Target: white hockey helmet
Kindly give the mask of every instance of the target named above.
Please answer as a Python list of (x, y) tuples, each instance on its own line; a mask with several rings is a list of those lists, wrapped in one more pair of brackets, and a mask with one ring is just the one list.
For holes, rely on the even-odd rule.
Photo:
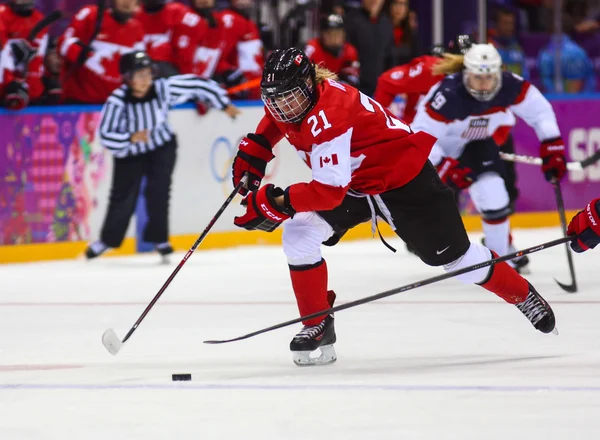
[(468, 92), (476, 99), (480, 101), (489, 101), (495, 97), (500, 90), (502, 85), (502, 60), (500, 54), (492, 44), (473, 44), (467, 51), (464, 56), (464, 65), (463, 82)]

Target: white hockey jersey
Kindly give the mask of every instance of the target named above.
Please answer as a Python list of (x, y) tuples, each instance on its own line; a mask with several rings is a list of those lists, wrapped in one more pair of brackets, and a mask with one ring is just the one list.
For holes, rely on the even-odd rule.
[(502, 88), (492, 100), (485, 102), (478, 101), (470, 95), (464, 86), (461, 72), (448, 76), (433, 87), (419, 105), (417, 113), (411, 126), (414, 132), (423, 131), (436, 137), (437, 141), (432, 150), (429, 158), (434, 165), (438, 165), (444, 157), (459, 158), (466, 144), (472, 141), (491, 138), (500, 146), (504, 143), (516, 121), (515, 115), (521, 118), (534, 129), (540, 142), (555, 142), (560, 139), (560, 133), (554, 112), (551, 105), (536, 87), (522, 78), (510, 72), (503, 72)]

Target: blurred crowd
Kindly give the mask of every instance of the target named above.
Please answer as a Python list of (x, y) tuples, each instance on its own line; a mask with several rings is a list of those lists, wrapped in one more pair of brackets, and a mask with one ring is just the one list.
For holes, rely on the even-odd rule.
[[(420, 44), (419, 27), (431, 28), (431, 17), (420, 18), (410, 0), (294, 1), (275, 32), (259, 18), (267, 11), (280, 7), (280, 2), (244, 0), (190, 0), (183, 2), (172, 0), (108, 0), (87, 4), (81, 0), (10, 0), (0, 6), (0, 98), (5, 107), (16, 110), (31, 104), (87, 103), (100, 105), (121, 82), (118, 66), (120, 55), (134, 49), (145, 49), (156, 63), (156, 74), (160, 76), (189, 73), (216, 80), (237, 99), (257, 99), (259, 95), (258, 83), (265, 57), (276, 47), (292, 45), (303, 48), (312, 59), (338, 74), (343, 81), (358, 87), (366, 94), (373, 95), (379, 76), (392, 67), (408, 63), (417, 56), (430, 52), (431, 45)], [(488, 40), (497, 47), (507, 68), (530, 80), (546, 92), (578, 93), (596, 90), (596, 72), (600, 67), (600, 0), (496, 0), (488, 3)], [(67, 17), (35, 33), (35, 26), (52, 9), (73, 10)], [(561, 20), (555, 20), (555, 5), (561, 3)], [(557, 65), (561, 69), (557, 81)]]

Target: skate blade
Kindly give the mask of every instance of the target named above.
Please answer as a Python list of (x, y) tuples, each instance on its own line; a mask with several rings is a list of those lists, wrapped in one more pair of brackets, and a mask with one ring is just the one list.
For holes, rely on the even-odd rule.
[[(308, 366), (319, 366), (328, 365), (333, 363), (337, 361), (337, 356), (333, 345), (327, 345), (321, 347), (313, 352), (305, 351), (299, 351), (293, 352), (293, 360), (296, 365), (301, 367)], [(320, 349), (320, 355), (317, 357), (311, 357), (311, 353), (317, 353)]]
[(161, 259), (160, 264), (163, 265), (167, 265), (171, 263), (170, 259), (168, 255), (161, 255)]
[(558, 331), (557, 327), (554, 327), (554, 328), (551, 333), (558, 336), (559, 335), (559, 331)]

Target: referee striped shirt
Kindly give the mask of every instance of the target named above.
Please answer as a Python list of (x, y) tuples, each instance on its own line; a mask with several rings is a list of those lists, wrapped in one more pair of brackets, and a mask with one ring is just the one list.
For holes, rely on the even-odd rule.
[[(132, 96), (129, 87), (125, 84), (114, 91), (103, 106), (100, 122), (99, 133), (102, 145), (110, 151), (116, 158), (121, 158), (143, 154), (161, 147), (175, 138), (175, 134), (172, 127), (168, 121), (168, 113), (171, 107), (187, 101), (200, 99), (209, 102), (214, 107), (222, 110), (230, 104), (227, 92), (214, 81), (188, 74), (174, 76), (167, 78), (154, 80), (151, 88), (146, 97), (139, 99)], [(133, 143), (129, 140), (133, 134), (148, 129), (148, 142), (139, 142)]]

